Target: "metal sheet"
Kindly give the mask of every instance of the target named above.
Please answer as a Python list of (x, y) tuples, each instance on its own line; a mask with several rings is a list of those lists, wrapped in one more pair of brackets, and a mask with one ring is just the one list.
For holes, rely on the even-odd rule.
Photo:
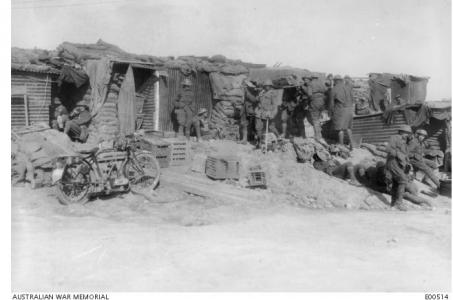
[[(53, 98), (56, 85), (54, 81), (55, 78), (48, 74), (40, 73), (35, 73), (19, 71), (12, 71), (11, 76), (11, 87), (12, 91), (24, 91), (27, 96), (27, 105), (30, 124), (42, 122), (50, 125), (50, 119), (49, 108), (51, 104), (51, 99)], [(23, 110), (21, 114), (17, 114), (17, 110), (12, 117), (12, 125), (17, 126), (21, 126), (18, 124), (22, 124), (25, 117), (25, 110)], [(22, 117), (22, 120), (17, 119)]]
[(354, 117), (352, 130), (354, 136), (361, 136), (364, 143), (369, 143), (373, 144), (387, 142), (390, 136), (396, 134), (398, 131), (399, 126), (406, 123), (405, 119), (402, 113), (396, 112), (393, 120), (393, 124), (385, 124), (381, 114), (366, 116)]

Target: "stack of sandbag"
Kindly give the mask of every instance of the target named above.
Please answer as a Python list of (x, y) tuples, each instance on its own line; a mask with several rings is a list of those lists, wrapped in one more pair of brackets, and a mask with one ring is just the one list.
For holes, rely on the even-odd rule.
[(224, 139), (237, 140), (239, 137), (239, 128), (240, 110), (243, 106), (244, 96), (244, 90), (242, 84), (246, 77), (245, 75), (229, 75), (222, 73), (210, 73), (210, 80), (213, 92), (213, 96), (215, 103), (212, 110), (210, 124), (210, 128), (216, 129), (219, 133), (220, 138)]
[(360, 99), (365, 99), (364, 104), (369, 104), (367, 105), (369, 108), (370, 94), (370, 88), (368, 82), (368, 80), (364, 79), (354, 79), (353, 97), (356, 103), (358, 103)]
[(119, 130), (119, 122), (117, 106), (118, 102), (118, 97), (121, 84), (123, 77), (121, 76), (113, 76), (109, 91), (107, 95), (106, 101), (98, 113), (93, 119), (90, 128), (90, 134), (88, 139), (88, 143), (97, 143), (103, 140), (105, 141), (110, 140), (118, 136)]
[(212, 111), (211, 116), (209, 127), (216, 130), (218, 132), (221, 139), (236, 140), (239, 138), (238, 110), (237, 110), (232, 102), (228, 101), (218, 101), (214, 106)]

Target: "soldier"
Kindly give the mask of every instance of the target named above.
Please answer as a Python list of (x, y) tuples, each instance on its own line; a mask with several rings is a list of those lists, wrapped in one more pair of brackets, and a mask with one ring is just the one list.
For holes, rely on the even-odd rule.
[(252, 83), (248, 81), (244, 81), (244, 105), (241, 109), (240, 114), (240, 122), (242, 133), (242, 143), (245, 144), (247, 143), (248, 135), (248, 130), (249, 126), (253, 126), (255, 121), (255, 110), (258, 102), (257, 93), (257, 89)]
[(183, 136), (185, 134), (188, 139), (190, 136), (190, 127), (193, 116), (194, 110), (193, 112), (194, 93), (192, 87), (192, 83), (189, 78), (185, 78), (182, 83), (182, 88), (176, 97), (174, 104), (174, 113), (176, 117), (177, 125), (177, 131), (179, 136)]
[(397, 135), (391, 136), (386, 150), (387, 154), (386, 173), (388, 179), (392, 187), (392, 200), (391, 205), (396, 207), (401, 210), (407, 210), (402, 201), (404, 192), (409, 181), (408, 174), (410, 170), (410, 164), (408, 156), (408, 142), (409, 136), (413, 134), (409, 125), (402, 125), (399, 129), (399, 134)]
[(193, 117), (190, 123), (189, 130), (193, 127), (195, 130), (197, 141), (198, 142), (200, 141), (202, 134), (203, 136), (209, 134), (208, 121), (208, 113), (207, 109), (203, 108), (201, 108), (196, 116)]
[(277, 95), (276, 91), (272, 89), (273, 85), (271, 80), (266, 80), (264, 83), (264, 90), (261, 91), (258, 96), (258, 104), (255, 110), (256, 117), (255, 121), (255, 125), (258, 138), (259, 141), (263, 134), (263, 130), (265, 130), (266, 122), (269, 122), (268, 127), (269, 132), (274, 133), (278, 138), (279, 134), (275, 126), (275, 117), (278, 111), (278, 106)]
[(66, 120), (64, 128), (64, 133), (73, 139), (78, 140), (83, 143), (87, 140), (88, 136), (88, 126), (91, 120), (91, 115), (89, 111), (88, 103), (82, 100), (71, 113), (69, 116), (71, 120)]
[(295, 125), (298, 103), (297, 97), (292, 97), (289, 99), (281, 106), (282, 110), (281, 114), (282, 128), (282, 137), (286, 139), (287, 135), (288, 125), (291, 129)]
[(311, 119), (309, 110), (310, 108), (310, 103), (312, 95), (311, 80), (311, 75), (305, 75), (302, 77), (303, 83), (299, 89), (299, 99), (297, 107), (295, 109), (295, 115), (296, 123), (298, 126), (300, 133), (303, 138), (306, 138), (305, 126), (304, 121), (306, 117), (311, 124)]
[(55, 120), (52, 121), (52, 128), (60, 131), (64, 131), (65, 125), (66, 123), (69, 119), (69, 114), (65, 106), (64, 106), (60, 104), (55, 110), (55, 115), (54, 113)]
[(347, 134), (350, 142), (350, 148), (352, 151), (352, 125), (354, 105), (352, 95), (351, 87), (346, 85), (340, 75), (335, 75), (334, 80), (335, 84), (331, 91), (330, 98), (329, 108), (332, 119), (333, 129), (338, 131), (338, 143), (344, 145), (344, 130)]
[(320, 120), (322, 115), (322, 113), (325, 109), (325, 98), (327, 90), (325, 84), (320, 81), (318, 75), (314, 74), (311, 77), (310, 85), (312, 94), (310, 98), (309, 111), (310, 119), (314, 129), (315, 139), (320, 140), (322, 139)]
[(426, 146), (425, 141), (424, 141), (427, 136), (427, 132), (422, 129), (418, 129), (415, 134), (414, 138), (409, 141), (408, 148), (410, 162), (416, 171), (418, 170), (422, 172), (430, 179), (431, 179), (438, 189), (440, 186), (440, 182), (436, 175), (434, 174), (433, 169), (437, 169), (437, 165), (433, 162), (429, 160), (424, 159), (424, 157)]

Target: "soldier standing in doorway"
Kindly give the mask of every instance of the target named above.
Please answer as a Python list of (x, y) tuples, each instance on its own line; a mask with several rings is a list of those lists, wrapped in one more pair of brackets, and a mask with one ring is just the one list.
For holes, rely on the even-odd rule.
[(194, 97), (194, 93), (192, 87), (192, 83), (189, 78), (185, 78), (182, 83), (182, 88), (176, 97), (174, 104), (174, 113), (176, 117), (177, 127), (177, 132), (179, 137), (185, 135), (188, 139), (190, 136), (190, 127), (193, 117), (194, 112), (193, 109)]

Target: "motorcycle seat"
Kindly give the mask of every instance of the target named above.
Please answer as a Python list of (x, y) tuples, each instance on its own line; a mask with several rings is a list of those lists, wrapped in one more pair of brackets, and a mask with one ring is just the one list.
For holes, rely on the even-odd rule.
[(96, 153), (99, 149), (100, 148), (96, 146), (96, 147), (85, 149), (80, 149), (77, 151), (81, 154), (92, 154)]

